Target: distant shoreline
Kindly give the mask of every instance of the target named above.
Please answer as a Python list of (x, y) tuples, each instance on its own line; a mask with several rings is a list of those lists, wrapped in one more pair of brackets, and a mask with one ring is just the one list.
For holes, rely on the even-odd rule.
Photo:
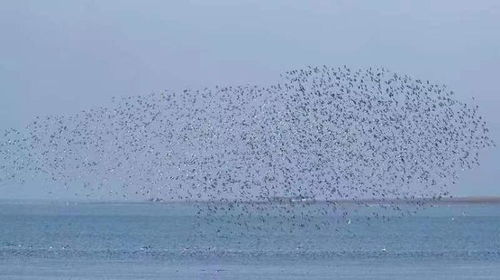
[(492, 197), (484, 196), (479, 196), (475, 197), (466, 197), (446, 198), (436, 202), (441, 203), (465, 203), (469, 204), (480, 203), (485, 204), (490, 203), (497, 204), (495, 203), (500, 203), (500, 197), (498, 196), (490, 196)]
[(452, 204), (500, 204), (500, 196), (469, 196), (465, 197), (442, 198), (438, 200), (427, 198), (405, 199), (354, 199), (322, 200), (294, 201), (283, 201), (263, 200), (249, 201), (227, 200), (214, 201), (204, 200), (163, 200), (159, 199), (151, 200), (98, 200), (46, 199), (0, 199), (0, 203), (83, 203), (94, 203), (103, 204), (107, 203), (128, 204), (153, 204), (157, 203), (161, 204), (176, 203), (206, 203), (210, 202), (231, 203), (254, 203), (258, 204), (281, 203), (311, 204), (322, 203), (349, 204), (368, 204), (372, 205), (383, 204), (413, 204), (417, 203), (441, 205)]
[(160, 200), (154, 201), (143, 201), (146, 203), (206, 203), (210, 202), (229, 203), (241, 203), (264, 204), (269, 204), (273, 203), (282, 204), (290, 203), (297, 204), (320, 204), (324, 203), (347, 204), (367, 204), (371, 205), (394, 204), (416, 204), (416, 203), (441, 205), (452, 204), (500, 204), (500, 197), (481, 197), (466, 197), (446, 198), (442, 198), (438, 200), (429, 198), (403, 199), (349, 199), (327, 200), (288, 201), (283, 200), (279, 201), (275, 200), (259, 200), (251, 201), (223, 200), (217, 201), (199, 200), (177, 201)]
[(466, 197), (457, 197), (436, 199), (428, 198), (402, 199), (349, 199), (327, 200), (316, 200), (314, 199), (302, 201), (282, 199), (280, 200), (259, 200), (251, 201), (223, 200), (218, 201), (198, 200), (179, 201), (157, 200), (144, 201), (147, 203), (205, 203), (209, 202), (232, 203), (246, 203), (263, 204), (278, 203), (286, 204), (284, 203), (307, 204), (325, 203), (346, 204), (368, 204), (372, 205), (385, 204), (409, 204), (422, 203), (437, 204), (441, 205), (446, 204), (500, 204), (500, 196), (470, 196)]

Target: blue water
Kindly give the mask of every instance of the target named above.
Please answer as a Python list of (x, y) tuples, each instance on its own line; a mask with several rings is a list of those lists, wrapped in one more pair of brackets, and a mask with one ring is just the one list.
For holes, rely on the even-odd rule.
[[(242, 227), (232, 223), (218, 224), (233, 219), (221, 217), (209, 223), (195, 216), (196, 209), (192, 204), (174, 203), (170, 204), (138, 203), (82, 203), (0, 202), (0, 279), (500, 279), (500, 205), (489, 204), (459, 205), (442, 205), (420, 211), (416, 215), (399, 217), (396, 212), (389, 220), (363, 218), (363, 210), (348, 223), (341, 223), (319, 230), (309, 227), (288, 229), (286, 224), (280, 227)], [(247, 224), (259, 224), (258, 217), (247, 217)], [(265, 223), (271, 224), (274, 218), (268, 218)]]

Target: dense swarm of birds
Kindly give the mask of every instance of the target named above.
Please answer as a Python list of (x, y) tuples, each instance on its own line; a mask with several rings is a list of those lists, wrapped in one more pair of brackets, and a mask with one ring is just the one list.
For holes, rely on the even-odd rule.
[(83, 194), (90, 195), (97, 190), (109, 188), (109, 192), (121, 196), (139, 195), (153, 201), (206, 201), (198, 213), (206, 218), (231, 213), (235, 217), (265, 211), (269, 215), (287, 215), (297, 217), (327, 216), (340, 211), (344, 217), (349, 213), (339, 208), (339, 201), (351, 201), (359, 204), (376, 201), (393, 209), (400, 209), (390, 201), (433, 201), (449, 195), (449, 186), (456, 182), (459, 172), (479, 164), (478, 158), (480, 150), (492, 145), (485, 122), (478, 113), (478, 107), (469, 105), (454, 98), (454, 93), (444, 86), (377, 68), (353, 70), (345, 66), (337, 68), (322, 66), (295, 70), (284, 73), (279, 83), (266, 87), (253, 85), (220, 87), (160, 93), (115, 99), (111, 106), (92, 109), (74, 115), (38, 117), (22, 130), (8, 130), (3, 133), (0, 145), (0, 181), (24, 180), (30, 177), (43, 177), (69, 187), (83, 183)]

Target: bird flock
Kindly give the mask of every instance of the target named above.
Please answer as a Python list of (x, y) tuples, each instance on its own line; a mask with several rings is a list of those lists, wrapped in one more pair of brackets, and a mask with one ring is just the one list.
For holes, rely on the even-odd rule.
[(444, 86), (379, 68), (353, 69), (346, 67), (311, 66), (283, 73), (279, 82), (270, 86), (247, 85), (241, 86), (219, 86), (195, 90), (173, 91), (114, 99), (111, 105), (68, 115), (37, 117), (24, 130), (8, 129), (0, 138), (0, 182), (24, 181), (28, 178), (44, 178), (88, 196), (103, 191), (118, 197), (140, 197), (154, 201), (202, 201), (198, 215), (215, 219), (223, 214), (232, 213), (233, 220), (240, 221), (244, 215), (260, 214), (264, 226), (268, 217), (284, 216), (298, 221), (291, 223), (299, 227), (310, 217), (336, 215), (348, 217), (347, 209), (338, 202), (346, 201), (360, 204), (375, 201), (392, 209), (401, 210), (395, 201), (406, 201), (421, 206), (422, 201), (434, 201), (450, 195), (448, 187), (455, 183), (461, 171), (479, 165), (479, 151), (494, 144), (488, 135), (486, 124), (478, 112), (478, 108), (456, 99), (453, 92)]

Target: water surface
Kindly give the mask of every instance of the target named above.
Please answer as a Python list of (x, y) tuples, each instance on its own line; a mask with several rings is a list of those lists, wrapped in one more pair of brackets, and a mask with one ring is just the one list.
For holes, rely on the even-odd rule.
[[(500, 279), (500, 204), (470, 204), (442, 205), (424, 210), (413, 216), (393, 217), (387, 221), (379, 219), (367, 221), (361, 212), (348, 223), (339, 224), (322, 230), (306, 227), (289, 231), (285, 225), (273, 230), (241, 227), (231, 223), (220, 225), (224, 218), (208, 224), (196, 216), (196, 208), (186, 203), (105, 203), (13, 202), (0, 202), (0, 279)], [(259, 223), (258, 217), (247, 217), (247, 224)], [(272, 217), (265, 222), (272, 223)]]

